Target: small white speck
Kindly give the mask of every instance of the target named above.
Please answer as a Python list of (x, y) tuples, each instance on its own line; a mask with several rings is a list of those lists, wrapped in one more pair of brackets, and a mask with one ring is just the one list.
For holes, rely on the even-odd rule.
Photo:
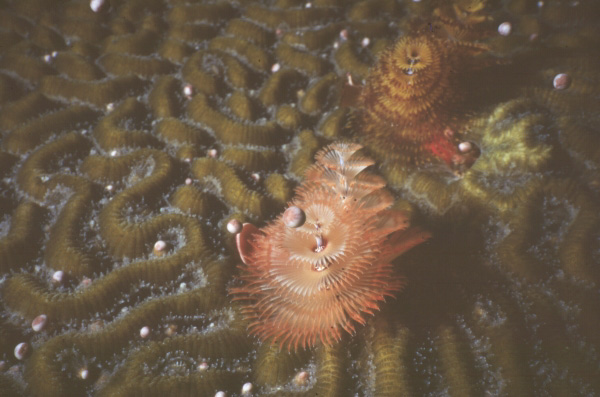
[(498, 30), (499, 34), (503, 36), (507, 36), (511, 33), (512, 29), (512, 24), (509, 22), (503, 22), (498, 26)]
[(207, 362), (201, 362), (198, 366), (198, 370), (200, 371), (204, 371), (207, 370), (209, 366)]
[(155, 253), (162, 252), (166, 249), (167, 245), (165, 241), (161, 240), (158, 240), (154, 245), (154, 249)]
[(105, 1), (106, 0), (91, 0), (90, 3), (90, 8), (91, 8), (93, 12), (99, 12), (104, 5)]
[(184, 86), (183, 91), (184, 95), (189, 99), (192, 97), (193, 93), (193, 87), (189, 84), (188, 84)]
[(565, 73), (559, 73), (554, 77), (553, 81), (553, 85), (555, 89), (561, 90), (565, 89), (569, 87), (571, 83), (571, 79), (569, 75)]
[(140, 337), (145, 338), (147, 338), (149, 336), (150, 332), (150, 328), (147, 326), (145, 326), (140, 329)]
[(242, 394), (249, 394), (252, 392), (253, 388), (253, 387), (252, 383), (248, 382), (242, 386)]
[(89, 374), (89, 372), (87, 368), (83, 368), (79, 371), (78, 376), (79, 378), (83, 380), (87, 379)]
[(467, 152), (471, 150), (472, 149), (472, 145), (470, 142), (466, 141), (464, 142), (459, 143), (458, 148), (460, 152)]
[(240, 221), (236, 219), (231, 219), (227, 224), (227, 229), (229, 233), (234, 234), (240, 233), (242, 229), (242, 225)]
[(274, 73), (280, 70), (281, 67), (279, 63), (276, 63), (272, 65), (271, 70)]
[(60, 270), (55, 272), (54, 273), (52, 276), (53, 281), (58, 282), (62, 282), (64, 276), (64, 272)]
[(367, 37), (366, 37), (362, 39), (361, 44), (362, 47), (368, 47), (370, 43), (370, 39)]
[(354, 86), (352, 75), (348, 72), (346, 75), (347, 79), (347, 82), (349, 86)]
[(27, 354), (29, 350), (29, 346), (27, 343), (23, 342), (18, 344), (17, 344), (15, 348), (14, 349), (14, 356), (19, 360), (23, 360)]
[(42, 331), (47, 323), (47, 316), (43, 314), (42, 314), (38, 316), (32, 321), (32, 328), (35, 332), (39, 332)]

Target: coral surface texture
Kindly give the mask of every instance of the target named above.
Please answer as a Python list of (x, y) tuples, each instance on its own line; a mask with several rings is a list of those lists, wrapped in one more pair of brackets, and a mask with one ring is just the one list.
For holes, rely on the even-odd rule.
[[(600, 38), (600, 1), (589, 0), (0, 0), (0, 396), (596, 396), (600, 395)], [(410, 230), (418, 230), (422, 239), (397, 237)]]

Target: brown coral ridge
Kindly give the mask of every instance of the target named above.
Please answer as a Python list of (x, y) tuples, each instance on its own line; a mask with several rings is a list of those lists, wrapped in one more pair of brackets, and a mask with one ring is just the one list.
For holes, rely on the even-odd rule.
[(461, 156), (457, 148), (459, 137), (470, 102), (470, 92), (479, 87), (473, 87), (471, 79), (473, 72), (481, 70), (495, 62), (486, 57), (487, 47), (479, 43), (459, 41), (453, 38), (443, 37), (436, 31), (423, 31), (402, 38), (395, 44), (381, 54), (378, 61), (371, 70), (365, 86), (362, 90), (358, 102), (358, 110), (353, 118), (352, 127), (364, 137), (365, 144), (382, 159), (413, 165), (420, 165), (442, 161), (451, 166), (461, 163)]
[(289, 350), (314, 346), (319, 342), (330, 346), (342, 338), (342, 330), (353, 335), (356, 323), (365, 324), (365, 314), (372, 314), (379, 309), (379, 303), (402, 288), (404, 281), (395, 271), (390, 261), (431, 236), (418, 228), (409, 228), (408, 218), (403, 212), (392, 209), (393, 199), (382, 178), (364, 170), (375, 162), (357, 152), (361, 145), (348, 143), (335, 143), (319, 152), (316, 157), (317, 163), (307, 170), (305, 182), (298, 188), (288, 210), (267, 226), (260, 230), (246, 223), (237, 238), (239, 252), (243, 262), (239, 267), (242, 285), (231, 289), (234, 299), (244, 301), (243, 313), (250, 322), (249, 329), (251, 333)]

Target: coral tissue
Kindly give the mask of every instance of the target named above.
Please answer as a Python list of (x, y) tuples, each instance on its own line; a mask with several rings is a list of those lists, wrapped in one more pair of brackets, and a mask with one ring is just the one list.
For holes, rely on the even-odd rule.
[(403, 285), (402, 277), (397, 274), (390, 261), (429, 237), (428, 233), (416, 228), (410, 228), (405, 213), (390, 209), (394, 199), (385, 188), (384, 179), (364, 170), (375, 162), (357, 152), (361, 145), (346, 143), (336, 143), (317, 153), (316, 164), (307, 170), (305, 182), (297, 189), (295, 197), (286, 211), (270, 224), (260, 230), (248, 223), (237, 236), (238, 249), (243, 262), (240, 266), (240, 284), (230, 290), (235, 299), (243, 301), (243, 313), (250, 322), (249, 328), (251, 333), (288, 349), (313, 346), (319, 342), (330, 346), (342, 337), (342, 330), (354, 334), (355, 323), (365, 324), (365, 314), (373, 314), (385, 296), (393, 296)]

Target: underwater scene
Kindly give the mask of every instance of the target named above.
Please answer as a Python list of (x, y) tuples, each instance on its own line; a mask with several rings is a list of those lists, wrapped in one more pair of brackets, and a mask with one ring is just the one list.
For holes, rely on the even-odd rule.
[(600, 6), (599, 0), (0, 0), (0, 396), (599, 396), (600, 392)]

